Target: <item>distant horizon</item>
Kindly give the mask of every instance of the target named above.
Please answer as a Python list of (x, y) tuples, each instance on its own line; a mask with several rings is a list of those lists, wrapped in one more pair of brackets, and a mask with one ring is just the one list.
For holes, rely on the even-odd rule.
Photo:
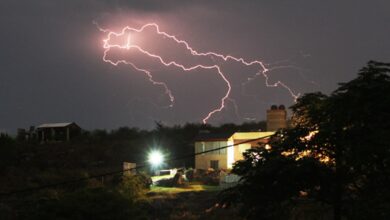
[[(141, 131), (152, 131), (157, 128), (155, 127), (150, 128), (146, 129), (143, 129), (135, 126), (125, 125), (119, 126), (115, 128), (91, 128), (87, 129), (78, 123), (74, 121), (72, 122), (53, 122), (43, 123), (35, 125), (30, 125), (36, 128), (38, 126), (43, 124), (68, 123), (75, 123), (81, 127), (84, 131), (104, 130), (108, 132), (109, 132), (122, 128), (128, 128), (132, 129), (133, 128), (138, 129)], [(254, 124), (259, 123), (266, 122), (266, 120), (262, 120), (258, 121), (251, 121), (240, 123), (225, 123), (217, 125), (213, 124), (206, 124), (213, 127), (220, 127), (224, 125), (231, 124), (233, 124), (239, 126), (245, 124)], [(27, 131), (29, 130), (30, 126), (29, 126), (25, 128), (23, 127), (18, 127), (13, 133), (11, 132), (7, 132), (3, 130), (0, 130), (0, 133), (6, 134), (12, 136), (16, 136), (17, 134), (17, 129), (24, 129)], [(172, 128), (172, 127), (179, 126), (183, 127), (189, 124), (200, 125), (204, 125), (200, 122), (201, 123), (193, 122), (185, 122), (187, 123), (180, 124), (168, 125), (164, 125), (164, 126)], [(155, 124), (159, 123), (157, 120)]]

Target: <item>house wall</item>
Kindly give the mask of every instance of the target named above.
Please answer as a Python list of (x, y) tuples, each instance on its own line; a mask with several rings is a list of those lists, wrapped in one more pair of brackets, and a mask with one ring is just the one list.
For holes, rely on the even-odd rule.
[[(219, 169), (226, 169), (228, 168), (227, 159), (227, 149), (222, 149), (224, 150), (220, 150), (206, 153), (202, 154), (196, 155), (195, 160), (195, 168), (198, 169), (206, 169), (210, 168), (210, 161), (214, 160), (218, 160), (219, 165)], [(221, 147), (227, 146), (229, 142), (225, 141), (198, 141), (200, 142), (195, 142), (195, 153), (199, 153)]]
[(247, 144), (241, 144), (234, 146), (234, 161), (242, 160), (243, 158), (243, 154), (246, 150), (250, 149), (252, 145), (249, 143), (245, 143)]
[[(259, 146), (259, 143), (267, 143), (268, 141), (269, 140), (265, 139), (251, 141), (249, 140), (257, 139), (261, 137), (265, 137), (274, 134), (274, 132), (236, 132), (232, 137), (235, 146), (234, 147), (234, 159), (235, 161), (242, 160), (244, 159), (243, 154), (246, 150)], [(240, 144), (238, 144), (243, 142), (247, 143)], [(248, 141), (250, 141), (250, 142), (246, 142)]]
[(264, 144), (268, 143), (268, 140), (266, 139), (262, 139), (264, 140), (260, 140), (252, 141), (247, 143), (241, 144), (238, 144), (242, 142), (249, 141), (247, 140), (234, 140), (234, 145), (235, 143), (234, 150), (234, 162), (245, 159), (244, 158), (243, 153), (249, 149), (254, 148), (259, 146), (259, 144)]
[[(234, 162), (244, 159), (243, 152), (251, 148), (259, 146), (259, 143), (267, 143), (269, 140), (265, 139), (251, 141), (250, 140), (256, 139), (274, 134), (274, 132), (237, 132), (228, 139), (229, 140), (199, 141), (195, 142), (195, 153), (200, 153), (205, 151), (230, 145), (235, 145), (232, 147), (217, 151), (200, 154), (195, 156), (195, 169), (206, 169), (210, 168), (210, 161), (215, 160), (219, 160), (219, 169), (231, 169)], [(238, 144), (246, 141), (250, 141), (249, 143)]]
[(206, 170), (210, 168), (211, 161), (214, 160), (218, 160), (219, 162), (219, 169), (227, 169), (227, 156), (225, 155), (197, 155), (195, 159), (195, 168), (198, 169), (202, 169)]
[[(228, 148), (227, 150), (226, 148), (227, 152), (222, 154), (218, 153), (211, 154), (212, 152), (207, 153), (198, 155), (196, 155), (195, 160), (195, 168), (198, 169), (206, 169), (210, 168), (210, 161), (213, 160), (218, 160), (219, 162), (219, 168), (222, 169), (230, 169), (232, 168), (232, 164), (237, 161), (243, 159), (243, 152), (251, 148), (252, 145), (249, 143), (247, 144), (242, 144), (232, 147), (233, 148), (230, 152)], [(200, 149), (195, 151), (197, 152), (195, 153), (201, 152), (203, 147), (201, 142), (196, 142), (195, 145), (195, 149)], [(220, 146), (227, 146), (228, 142), (222, 142), (224, 143), (220, 143)], [(206, 142), (202, 142), (207, 145), (215, 144), (216, 143)], [(229, 162), (228, 159), (229, 155), (231, 158)], [(228, 143), (231, 144), (234, 142), (230, 142), (232, 143)]]

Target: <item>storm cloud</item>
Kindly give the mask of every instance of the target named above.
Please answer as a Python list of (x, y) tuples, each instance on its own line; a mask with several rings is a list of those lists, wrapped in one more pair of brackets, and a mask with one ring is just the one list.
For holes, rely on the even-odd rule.
[[(152, 128), (157, 120), (169, 125), (200, 121), (207, 111), (216, 106), (226, 87), (213, 72), (201, 72), (186, 73), (156, 65), (150, 67), (156, 78), (167, 83), (177, 97), (173, 108), (166, 108), (167, 101), (161, 88), (152, 85), (144, 75), (126, 66), (114, 67), (102, 61), (102, 40), (105, 35), (97, 29), (93, 22), (98, 22), (102, 27), (117, 30), (126, 25), (139, 27), (148, 22), (157, 22), (163, 30), (190, 42), (193, 47), (200, 51), (210, 50), (251, 59), (260, 59), (275, 69), (269, 73), (272, 81), (281, 80), (291, 87), (294, 91), (302, 93), (316, 91), (328, 93), (335, 89), (338, 83), (347, 81), (355, 77), (357, 72), (368, 60), (389, 61), (390, 55), (389, 1), (382, 0), (368, 1), (236, 1), (232, 0), (208, 1), (108, 0), (61, 1), (57, 0), (39, 0), (31, 1), (3, 0), (0, 4), (0, 59), (0, 130), (12, 133), (18, 128), (48, 122), (76, 121), (85, 129), (104, 128), (110, 129), (120, 126), (135, 126), (143, 128)], [(223, 66), (233, 84), (232, 98), (236, 99), (238, 110), (231, 104), (222, 112), (214, 117), (211, 123), (244, 122), (250, 119), (263, 120), (267, 109), (272, 103), (290, 105), (294, 102), (284, 89), (269, 89), (264, 86), (264, 78), (258, 77), (243, 88), (242, 82), (256, 74), (256, 70), (233, 63), (228, 63)], [(182, 51), (173, 46), (165, 51), (181, 56)]]

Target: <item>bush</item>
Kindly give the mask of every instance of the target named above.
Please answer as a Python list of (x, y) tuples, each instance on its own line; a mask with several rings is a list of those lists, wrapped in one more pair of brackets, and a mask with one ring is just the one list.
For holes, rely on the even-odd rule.
[(27, 216), (21, 216), (22, 218), (31, 219), (141, 219), (144, 215), (140, 208), (133, 201), (116, 190), (111, 190), (107, 188), (96, 188), (92, 189), (85, 189), (70, 193), (65, 194), (57, 199), (50, 199), (41, 201), (31, 213), (25, 213)]
[(126, 197), (135, 202), (136, 201), (140, 199), (143, 199), (145, 195), (147, 190), (150, 189), (150, 185), (152, 184), (152, 181), (150, 177), (145, 174), (128, 174), (123, 176), (122, 181), (119, 185), (118, 189), (121, 194)]
[(153, 182), (150, 176), (144, 173), (139, 173), (136, 175), (139, 180), (140, 181), (141, 181), (145, 189), (150, 189), (150, 185), (151, 186)]

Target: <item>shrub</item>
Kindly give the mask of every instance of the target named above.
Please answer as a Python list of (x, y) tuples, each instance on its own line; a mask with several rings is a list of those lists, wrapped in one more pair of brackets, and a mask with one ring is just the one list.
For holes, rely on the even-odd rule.
[(151, 178), (146, 175), (147, 174), (143, 174), (139, 173), (141, 174), (132, 174), (124, 175), (121, 182), (118, 187), (119, 192), (126, 197), (133, 201), (136, 201), (140, 199), (143, 199), (147, 190), (149, 189), (152, 182)]
[(20, 217), (31, 219), (141, 219), (144, 215), (139, 207), (130, 199), (118, 191), (105, 188), (95, 188), (91, 189), (85, 189), (70, 193), (65, 194), (57, 199), (50, 199), (42, 201), (31, 213), (24, 213), (27, 215)]

